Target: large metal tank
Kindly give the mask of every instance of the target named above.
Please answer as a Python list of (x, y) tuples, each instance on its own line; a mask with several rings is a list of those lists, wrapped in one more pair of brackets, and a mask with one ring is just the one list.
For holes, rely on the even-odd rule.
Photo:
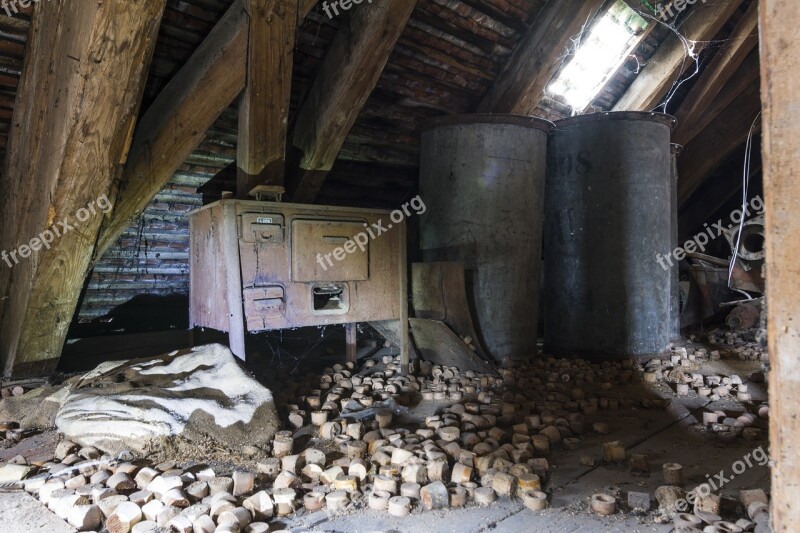
[(477, 114), (436, 119), (424, 125), (421, 146), (420, 194), (428, 209), (420, 220), (422, 257), (426, 261), (461, 261), (465, 265), (468, 297), (481, 343), (497, 361), (509, 356), (530, 356), (536, 353), (538, 303), (541, 258), (543, 194), (547, 140), (554, 124), (537, 118), (515, 115)]
[(673, 272), (665, 258), (673, 248), (672, 193), (673, 184), (670, 136), (676, 120), (668, 115), (642, 112), (612, 112), (579, 116), (558, 121), (549, 143), (545, 206), (544, 252), (545, 258), (545, 352), (585, 356), (620, 357), (662, 353), (668, 349), (674, 327), (671, 319)]

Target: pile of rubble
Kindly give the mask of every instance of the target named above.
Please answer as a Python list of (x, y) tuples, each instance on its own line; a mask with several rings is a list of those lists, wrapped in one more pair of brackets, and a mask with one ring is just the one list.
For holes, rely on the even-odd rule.
[[(490, 504), (499, 497), (518, 498), (530, 510), (543, 510), (548, 504), (546, 489), (550, 466), (547, 458), (552, 448), (579, 449), (584, 433), (608, 434), (608, 424), (598, 419), (622, 408), (666, 409), (669, 401), (651, 394), (625, 392), (631, 388), (645, 390), (645, 383), (681, 375), (685, 385), (708, 387), (713, 384), (680, 370), (688, 352), (676, 350), (676, 360), (642, 365), (632, 360), (594, 364), (582, 360), (546, 358), (512, 362), (496, 376), (422, 363), (416, 376), (405, 375), (398, 360), (387, 356), (382, 362), (367, 361), (359, 371), (353, 364), (335, 366), (300, 381), (286, 381), (284, 389), (276, 393), (277, 404), (287, 406), (286, 418), (296, 430), (276, 432), (272, 442), (255, 445), (264, 457), (250, 470), (234, 469), (230, 475), (219, 475), (205, 464), (178, 468), (173, 461), (152, 466), (125, 452), (114, 458), (91, 446), (80, 448), (68, 440), (60, 442), (54, 460), (37, 466), (9, 464), (0, 469), (0, 481), (20, 481), (22, 486), (79, 530), (98, 530), (104, 526), (112, 533), (145, 532), (164, 526), (180, 532), (240, 531), (267, 531), (269, 519), (293, 514), (299, 510), (341, 512), (348, 509), (368, 507), (402, 518), (417, 508), (426, 510)], [(675, 514), (675, 525), (680, 531), (701, 527), (686, 516), (695, 516), (721, 531), (744, 531), (765, 524), (764, 507), (746, 505), (750, 524), (724, 522), (704, 498), (694, 515)], [(649, 469), (647, 456), (626, 454), (624, 446), (614, 440), (603, 447), (604, 462), (629, 463), (632, 469)], [(655, 496), (663, 510), (684, 496), (673, 472), (665, 466), (665, 484)], [(591, 499), (590, 507), (601, 516), (616, 513), (623, 494), (602, 494)], [(435, 413), (416, 420), (406, 415), (406, 407), (421, 399), (439, 403)], [(745, 393), (742, 382), (730, 377), (720, 379), (709, 395), (721, 396), (721, 386)], [(650, 494), (628, 493), (629, 509), (650, 508)], [(719, 412), (706, 423), (729, 425)], [(731, 427), (746, 428), (748, 420), (735, 420)]]

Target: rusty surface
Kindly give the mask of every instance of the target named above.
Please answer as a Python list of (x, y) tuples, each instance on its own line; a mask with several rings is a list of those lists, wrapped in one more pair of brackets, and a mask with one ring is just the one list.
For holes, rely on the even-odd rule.
[(467, 300), (464, 266), (461, 262), (432, 262), (430, 263), (413, 263), (412, 268), (412, 303), (415, 317), (442, 321), (463, 339), (469, 337), (478, 354), (485, 359), (488, 355), (481, 345), (474, 326), (471, 310)]
[[(387, 211), (249, 201), (223, 200), (192, 213), (190, 318), (191, 326), (208, 327), (223, 331), (243, 330), (253, 332), (288, 328), (398, 319), (401, 315), (400, 283), (401, 271), (399, 265), (401, 233), (405, 231), (405, 223), (393, 224)], [(235, 263), (240, 268), (241, 280), (238, 295), (226, 290), (227, 275), (221, 235), (225, 227), (237, 228), (238, 254)], [(324, 255), (345, 244), (347, 239), (380, 222), (387, 231), (370, 239), (362, 253), (358, 248), (339, 262), (331, 255), (332, 267), (324, 259)], [(229, 319), (228, 302), (242, 301), (244, 325)], [(230, 217), (237, 217), (234, 224), (223, 224), (225, 205), (232, 207)], [(317, 261), (317, 253), (322, 254), (325, 267)]]

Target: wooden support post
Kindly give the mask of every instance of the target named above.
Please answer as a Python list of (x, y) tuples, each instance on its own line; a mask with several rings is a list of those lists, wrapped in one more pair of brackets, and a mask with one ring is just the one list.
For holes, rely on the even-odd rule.
[(249, 45), (247, 57), (247, 85), (239, 103), (239, 120), (237, 154), (237, 197), (245, 199), (255, 186), (265, 184), (282, 186), (284, 181), (286, 142), (292, 78), (293, 58), (298, 12), (298, 0), (243, 0), (249, 16)]
[(130, 142), (130, 132), (137, 116), (166, 0), (137, 3), (126, 0), (110, 0), (103, 2), (36, 2), (16, 103), (8, 155), (0, 183), (7, 200), (0, 229), (2, 250), (19, 251), (20, 260), (13, 268), (2, 266), (0, 277), (0, 349), (5, 375), (43, 374), (56, 365), (90, 264), (101, 222), (111, 208), (110, 191)]
[(766, 245), (768, 336), (771, 369), (769, 373), (770, 425), (772, 531), (780, 532), (796, 531), (800, 520), (800, 507), (797, 503), (800, 498), (800, 403), (796, 397), (800, 383), (800, 286), (797, 281), (800, 276), (800, 129), (800, 108), (798, 104), (797, 73), (800, 69), (800, 34), (796, 31), (800, 16), (800, 3), (795, 0), (760, 0), (762, 102), (763, 106), (763, 144)]
[(346, 339), (346, 362), (357, 363), (357, 323), (348, 323), (345, 325)]

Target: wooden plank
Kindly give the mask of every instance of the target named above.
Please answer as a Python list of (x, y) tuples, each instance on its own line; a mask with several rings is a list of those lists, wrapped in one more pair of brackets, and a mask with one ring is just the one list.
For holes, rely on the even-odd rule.
[(104, 223), (100, 237), (96, 257), (101, 256), (131, 224), (204, 138), (206, 131), (245, 87), (245, 61), (248, 35), (246, 14), (239, 0), (235, 1), (190, 58), (159, 95), (141, 119), (136, 131), (129, 158), (121, 179), (120, 188), (111, 217)]
[(416, 4), (416, 0), (384, 0), (379, 3), (356, 5), (335, 36), (324, 59), (320, 64), (314, 81), (307, 97), (299, 110), (291, 135), (293, 148), (297, 153), (298, 164), (287, 182), (287, 191), (294, 202), (313, 202), (319, 191), (361, 109), (377, 83), (392, 50)]
[(730, 153), (745, 142), (753, 122), (761, 108), (759, 96), (759, 83), (756, 79), (748, 89), (744, 92), (684, 149), (678, 160), (679, 179), (678, 184), (678, 206), (683, 205), (702, 182)]
[(290, 103), (294, 47), (298, 13), (298, 0), (245, 0), (245, 8), (249, 14), (249, 43), (247, 61), (247, 85), (240, 100), (237, 154), (237, 197), (248, 198), (248, 193), (259, 184), (283, 185), (289, 109)]
[(682, 37), (672, 33), (665, 39), (625, 93), (613, 107), (613, 111), (649, 111), (655, 109), (684, 71), (693, 65), (694, 60), (689, 56), (685, 40), (693, 43), (693, 52), (698, 53), (720, 30), (741, 4), (741, 0), (721, 0), (709, 3), (698, 3), (693, 6), (692, 11), (678, 30)]
[(680, 106), (675, 115), (678, 120), (678, 126), (673, 136), (673, 142), (678, 144), (685, 145), (697, 135), (702, 128), (693, 127), (695, 118), (703, 114), (707, 110), (723, 88), (731, 79), (745, 60), (758, 45), (758, 1), (751, 4), (726, 41), (729, 45), (719, 50), (705, 69)]
[(532, 114), (541, 100), (546, 87), (561, 64), (559, 58), (563, 57), (572, 44), (572, 39), (585, 25), (589, 24), (602, 5), (601, 1), (566, 0), (557, 2), (548, 2), (525, 35), (501, 74), (479, 104), (476, 111), (501, 113)]
[(763, 122), (764, 187), (766, 211), (766, 254), (768, 315), (767, 330), (771, 370), (769, 374), (770, 412), (771, 504), (772, 530), (779, 532), (794, 531), (800, 521), (800, 508), (797, 504), (800, 493), (800, 404), (797, 400), (797, 391), (800, 386), (800, 286), (797, 282), (800, 272), (800, 161), (797, 148), (800, 144), (800, 107), (797, 102), (797, 73), (800, 69), (800, 35), (797, 31), (797, 24), (800, 19), (800, 3), (795, 0), (762, 0), (760, 13)]
[[(59, 356), (93, 252), (96, 236), (107, 208), (106, 197), (118, 172), (118, 163), (128, 147), (130, 125), (137, 115), (166, 0), (157, 0), (143, 4), (120, 0), (102, 2), (37, 2), (15, 111), (10, 153), (2, 180), (2, 190), (13, 191), (3, 215), (2, 249), (19, 253), (22, 259), (0, 278), (3, 294), (2, 325), (0, 329), (0, 346), (5, 375), (26, 375), (51, 368)], [(53, 241), (43, 245), (46, 230)]]

